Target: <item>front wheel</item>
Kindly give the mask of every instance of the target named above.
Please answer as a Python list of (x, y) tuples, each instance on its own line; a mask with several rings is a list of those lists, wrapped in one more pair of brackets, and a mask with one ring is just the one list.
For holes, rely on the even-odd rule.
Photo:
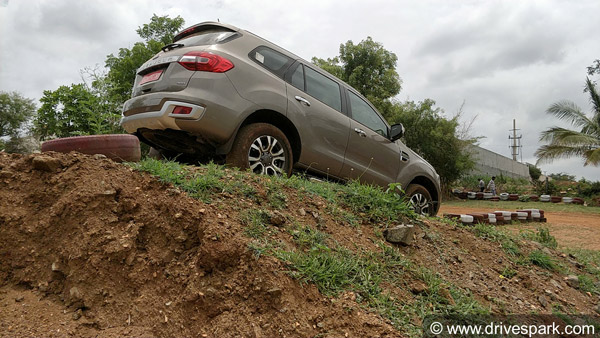
[(233, 144), (232, 149), (226, 156), (226, 163), (241, 169), (249, 169), (258, 174), (271, 175), (281, 175), (290, 176), (292, 171), (293, 160), (291, 147), (287, 138), (280, 129), (270, 124), (264, 123), (256, 123), (242, 127), (239, 132)]
[(406, 189), (405, 193), (409, 201), (409, 204), (411, 208), (415, 213), (420, 214), (427, 216), (433, 216), (436, 214), (436, 210), (432, 200), (431, 195), (428, 190), (424, 187), (418, 184), (410, 184)]

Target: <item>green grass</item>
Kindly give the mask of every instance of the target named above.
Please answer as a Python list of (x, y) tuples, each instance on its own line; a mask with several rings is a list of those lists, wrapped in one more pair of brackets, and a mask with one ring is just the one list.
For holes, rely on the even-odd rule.
[(580, 274), (578, 275), (579, 283), (579, 289), (585, 292), (596, 293), (600, 292), (600, 288), (598, 285), (598, 279), (590, 276), (588, 275)]
[[(247, 196), (252, 194), (252, 188), (236, 179), (222, 180), (227, 174), (224, 167), (211, 163), (201, 167), (202, 171), (193, 170), (188, 166), (183, 165), (173, 161), (161, 161), (147, 158), (139, 162), (129, 164), (134, 168), (138, 170), (147, 172), (158, 177), (159, 181), (172, 184), (177, 187), (186, 192), (192, 197), (199, 199), (206, 203), (211, 203), (214, 194), (226, 192), (232, 193), (241, 191), (241, 194)], [(229, 173), (235, 173), (233, 170)]]
[(313, 229), (312, 227), (306, 226), (297, 226), (291, 233), (292, 237), (299, 248), (304, 249), (308, 249), (315, 248), (320, 249), (326, 247), (326, 241), (329, 237), (329, 235), (321, 231)]
[[(346, 291), (353, 291), (357, 296), (357, 301), (378, 312), (399, 329), (408, 332), (410, 336), (420, 336), (422, 327), (414, 325), (413, 318), (421, 318), (430, 314), (447, 314), (454, 313), (466, 315), (489, 313), (488, 309), (481, 306), (469, 292), (456, 287), (448, 283), (438, 274), (424, 267), (415, 266), (396, 249), (382, 242), (378, 243), (380, 252), (353, 252), (334, 243), (327, 247), (328, 235), (308, 227), (301, 226), (291, 231), (298, 250), (281, 249), (273, 250), (274, 255), (289, 265), (291, 275), (305, 283), (314, 283), (323, 294), (334, 296)], [(428, 292), (415, 296), (415, 302), (409, 306), (400, 302), (384, 289), (383, 284), (401, 285), (408, 279), (420, 279), (426, 283)], [(447, 298), (448, 293), (453, 301)]]
[(485, 224), (481, 224), (479, 223), (474, 226), (465, 227), (476, 234), (477, 236), (491, 241), (500, 243), (501, 247), (511, 260), (515, 261), (519, 261), (522, 256), (521, 249), (517, 239), (512, 235), (506, 232), (500, 228), (493, 225)]
[[(269, 218), (273, 210), (286, 210), (292, 198), (287, 192), (291, 188), (297, 191), (294, 197), (305, 201), (314, 200), (317, 196), (325, 200), (324, 208), (319, 211), (329, 214), (341, 223), (357, 228), (363, 224), (370, 224), (381, 237), (381, 224), (388, 225), (417, 218), (393, 186), (387, 191), (377, 187), (351, 182), (345, 185), (323, 182), (315, 182), (296, 176), (290, 178), (257, 176), (213, 164), (197, 167), (189, 167), (173, 162), (146, 159), (138, 163), (129, 164), (134, 168), (157, 176), (160, 181), (172, 184), (179, 189), (206, 203), (214, 203), (220, 200), (235, 200), (245, 198), (260, 204), (260, 208), (247, 208), (237, 214), (237, 218), (244, 227), (244, 234), (249, 238), (248, 249), (257, 259), (265, 255), (273, 256), (284, 262), (289, 269), (289, 273), (303, 283), (313, 283), (323, 294), (335, 297), (342, 292), (353, 291), (359, 304), (384, 316), (398, 329), (412, 336), (420, 336), (422, 329), (413, 319), (427, 315), (443, 313), (472, 314), (487, 313), (488, 309), (481, 306), (469, 292), (444, 281), (441, 275), (421, 266), (416, 266), (396, 249), (381, 240), (377, 243), (379, 250), (369, 251), (358, 248), (349, 249), (342, 246), (326, 233), (320, 230), (318, 220), (316, 229), (293, 220), (283, 227), (291, 237), (292, 243), (286, 243), (271, 236), (277, 232), (269, 223)], [(422, 280), (427, 286), (428, 292), (414, 296), (413, 303), (399, 300), (390, 293), (388, 285), (403, 288), (407, 280)], [(482, 234), (504, 241), (502, 235), (480, 228)], [(431, 232), (430, 237), (435, 238), (437, 234)], [(265, 189), (266, 195), (257, 193)]]
[(576, 249), (570, 248), (565, 248), (564, 251), (568, 254), (573, 256), (578, 262), (582, 264), (587, 272), (593, 275), (600, 280), (600, 251), (583, 249), (577, 248)]
[(269, 214), (268, 212), (260, 209), (250, 209), (244, 211), (240, 213), (240, 223), (246, 226), (244, 231), (246, 235), (251, 238), (257, 239), (261, 238), (268, 233), (269, 227), (268, 229)]
[(513, 269), (513, 268), (509, 266), (505, 266), (501, 274), (504, 277), (508, 279), (510, 279), (513, 277), (517, 275), (517, 271)]
[(549, 229), (545, 227), (538, 227), (536, 232), (529, 230), (523, 231), (521, 234), (522, 237), (535, 241), (547, 247), (551, 248), (556, 249), (558, 245), (557, 241), (555, 237), (551, 235)]
[(355, 216), (351, 217), (345, 215), (349, 223), (354, 224), (359, 220), (370, 223), (378, 223), (401, 222), (407, 219), (413, 219), (417, 216), (409, 208), (405, 199), (393, 191), (387, 192), (379, 187), (361, 184), (355, 180), (343, 185), (339, 184), (326, 182), (315, 182), (296, 176), (284, 180), (283, 185), (296, 189), (300, 192), (307, 195), (308, 199), (312, 196), (319, 196), (331, 203), (347, 210)]
[(511, 210), (509, 211), (520, 209), (539, 209), (543, 210), (547, 213), (554, 212), (566, 212), (592, 214), (600, 214), (600, 207), (585, 206), (573, 204), (535, 202), (501, 201), (496, 202), (481, 200), (449, 200), (443, 201), (443, 205), (470, 208), (478, 208), (487, 209), (492, 211), (497, 210)]
[(580, 288), (584, 291), (600, 294), (600, 251), (581, 249), (577, 249), (565, 248), (564, 251), (576, 259), (576, 260), (583, 265), (585, 270), (589, 275), (578, 274), (580, 282)]
[(559, 271), (559, 267), (557, 264), (557, 262), (548, 255), (542, 251), (538, 250), (534, 250), (528, 255), (529, 261), (533, 264), (545, 269), (552, 271)]

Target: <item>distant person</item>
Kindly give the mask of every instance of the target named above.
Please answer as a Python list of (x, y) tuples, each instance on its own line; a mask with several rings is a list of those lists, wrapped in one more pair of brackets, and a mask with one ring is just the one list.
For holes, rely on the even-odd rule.
[(492, 176), (492, 177), (487, 186), (487, 188), (494, 196), (496, 195), (495, 176)]
[(485, 188), (485, 183), (483, 179), (481, 177), (479, 180), (479, 186), (480, 192), (484, 192)]

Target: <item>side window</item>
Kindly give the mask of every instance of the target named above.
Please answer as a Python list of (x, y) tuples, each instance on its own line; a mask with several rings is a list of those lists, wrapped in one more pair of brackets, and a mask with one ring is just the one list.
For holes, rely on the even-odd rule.
[(306, 92), (320, 101), (341, 112), (341, 101), (340, 88), (338, 83), (315, 71), (306, 66), (305, 69)]
[(350, 105), (353, 119), (369, 128), (387, 138), (388, 134), (387, 126), (377, 113), (371, 107), (371, 106), (358, 96), (352, 92), (348, 90), (350, 101)]
[(293, 86), (303, 91), (305, 90), (304, 85), (304, 75), (303, 66), (300, 64), (293, 73), (290, 81)]
[(273, 73), (279, 77), (283, 77), (284, 73), (294, 61), (294, 60), (288, 57), (283, 54), (264, 46), (259, 46), (249, 53), (248, 56), (254, 61), (260, 65)]

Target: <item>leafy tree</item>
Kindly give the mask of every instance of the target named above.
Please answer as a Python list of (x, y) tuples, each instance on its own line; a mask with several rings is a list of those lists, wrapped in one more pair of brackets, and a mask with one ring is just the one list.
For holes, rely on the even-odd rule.
[(543, 162), (550, 162), (555, 159), (559, 158), (582, 157), (584, 160), (584, 166), (591, 165), (598, 166), (600, 163), (600, 96), (593, 83), (588, 77), (586, 83), (586, 90), (589, 94), (593, 110), (590, 118), (576, 105), (570, 101), (560, 101), (552, 105), (548, 108), (547, 113), (555, 116), (560, 119), (570, 122), (578, 131), (560, 127), (553, 127), (546, 130), (541, 133), (540, 141), (545, 141), (550, 143), (540, 147), (535, 154), (538, 158), (538, 163)]
[(391, 107), (390, 99), (399, 93), (401, 89), (401, 80), (395, 68), (397, 60), (397, 56), (393, 53), (387, 50), (379, 43), (373, 41), (371, 37), (366, 37), (368, 38), (355, 45), (352, 41), (348, 41), (344, 44), (340, 44), (339, 56), (334, 58), (322, 59), (314, 57), (312, 60), (313, 63), (341, 79), (357, 90), (377, 107), (377, 109), (385, 114)]
[(5, 150), (11, 152), (25, 152), (26, 148), (23, 143), (24, 139), (22, 135), (28, 128), (28, 123), (35, 112), (35, 105), (32, 99), (26, 98), (16, 92), (9, 93), (7, 92), (0, 92), (0, 150)]
[(42, 104), (34, 120), (34, 130), (36, 135), (42, 140), (57, 137), (66, 137), (82, 135), (115, 133), (122, 132), (118, 124), (121, 115), (110, 111), (98, 96), (97, 96), (84, 84), (73, 84), (70, 86), (62, 86), (54, 91), (44, 91), (44, 96), (39, 100)]
[(575, 181), (575, 177), (574, 175), (570, 175), (566, 173), (561, 172), (559, 173), (552, 173), (547, 176), (549, 177), (556, 181), (565, 181), (570, 182)]
[(431, 163), (442, 178), (444, 183), (449, 183), (459, 178), (474, 166), (470, 153), (466, 148), (468, 144), (474, 143), (475, 139), (461, 140), (458, 120), (460, 114), (449, 120), (445, 119), (441, 114), (441, 109), (434, 108), (435, 102), (429, 99), (418, 103), (410, 101), (402, 103), (396, 102), (392, 99), (401, 91), (401, 80), (395, 69), (397, 58), (395, 54), (387, 50), (379, 43), (373, 41), (371, 36), (355, 45), (352, 40), (340, 45), (339, 56), (326, 59), (313, 57), (312, 62), (350, 85), (372, 102), (375, 106), (390, 123), (402, 123), (408, 131), (404, 137), (405, 143)]
[(106, 80), (109, 85), (108, 89), (108, 93), (113, 99), (122, 103), (126, 101), (130, 96), (135, 79), (137, 69), (145, 62), (159, 52), (164, 45), (171, 43), (176, 32), (180, 30), (184, 24), (184, 19), (179, 16), (171, 20), (167, 15), (159, 17), (155, 14), (151, 19), (150, 23), (138, 28), (136, 32), (145, 41), (135, 43), (131, 49), (125, 48), (120, 48), (117, 56), (112, 54), (108, 55), (105, 64), (108, 71)]
[(591, 66), (587, 67), (587, 71), (589, 76), (592, 76), (596, 74), (600, 75), (600, 59), (596, 59)]
[(539, 179), (541, 175), (541, 169), (537, 167), (534, 165), (528, 164), (529, 173), (531, 178), (531, 179), (535, 181)]
[(160, 42), (163, 45), (171, 43), (176, 33), (181, 29), (185, 22), (184, 19), (179, 16), (171, 20), (168, 16), (162, 16), (160, 17), (154, 14), (149, 23), (144, 25), (136, 30), (139, 36), (147, 42), (154, 41)]
[(393, 110), (388, 119), (390, 123), (401, 123), (407, 128), (404, 136), (405, 144), (426, 159), (437, 171), (445, 185), (458, 179), (466, 172), (472, 169), (474, 164), (470, 153), (467, 149), (468, 145), (473, 144), (476, 139), (461, 140), (456, 135), (459, 124), (460, 113), (449, 120), (443, 117), (441, 108), (435, 108), (435, 101), (428, 99), (421, 102), (408, 101), (403, 103), (397, 103), (392, 106)]
[(44, 95), (40, 101), (43, 105), (38, 111), (34, 123), (35, 132), (42, 140), (55, 137), (64, 137), (80, 135), (115, 133), (124, 132), (119, 125), (122, 104), (129, 98), (134, 82), (137, 69), (145, 62), (158, 52), (163, 45), (171, 42), (174, 35), (184, 24), (184, 20), (180, 17), (171, 20), (168, 16), (161, 16), (153, 15), (149, 23), (138, 28), (137, 32), (144, 42), (136, 42), (131, 49), (125, 48), (120, 48), (118, 56), (108, 55), (105, 64), (107, 73), (100, 71), (96, 68), (87, 68), (82, 71), (82, 76), (86, 83), (63, 86), (54, 91), (44, 91)]

